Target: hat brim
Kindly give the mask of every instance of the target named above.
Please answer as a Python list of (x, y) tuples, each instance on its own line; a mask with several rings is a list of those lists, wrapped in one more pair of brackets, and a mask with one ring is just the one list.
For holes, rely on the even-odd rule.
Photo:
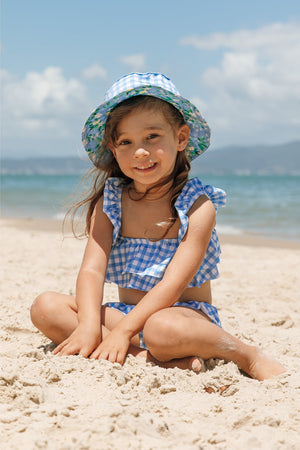
[(118, 104), (134, 96), (145, 95), (159, 98), (171, 104), (180, 111), (183, 116), (186, 123), (190, 129), (190, 136), (187, 146), (185, 150), (188, 158), (191, 161), (204, 152), (209, 147), (210, 139), (210, 130), (206, 122), (201, 115), (198, 109), (189, 100), (157, 86), (142, 86), (131, 89), (122, 92), (111, 99), (103, 103), (97, 108), (92, 113), (87, 120), (84, 128), (82, 132), (82, 141), (90, 159), (96, 165), (100, 158), (105, 156), (102, 152), (111, 152), (108, 150), (102, 150), (101, 143), (104, 137), (105, 124), (110, 113)]

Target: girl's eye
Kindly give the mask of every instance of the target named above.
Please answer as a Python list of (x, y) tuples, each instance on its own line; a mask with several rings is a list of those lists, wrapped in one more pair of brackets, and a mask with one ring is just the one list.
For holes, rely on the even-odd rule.
[(130, 143), (130, 141), (128, 140), (124, 140), (126, 139), (122, 140), (116, 144), (119, 146), (123, 146), (131, 144)]
[(151, 140), (156, 138), (160, 136), (157, 134), (152, 134), (148, 136), (148, 140)]

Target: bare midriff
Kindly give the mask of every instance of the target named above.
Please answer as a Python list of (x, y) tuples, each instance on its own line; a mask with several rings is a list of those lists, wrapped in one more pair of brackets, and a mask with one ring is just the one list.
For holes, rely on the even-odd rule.
[[(196, 301), (210, 303), (210, 305), (212, 301), (210, 281), (207, 281), (199, 287), (194, 287), (185, 289), (180, 298), (174, 301)], [(147, 293), (147, 292), (134, 289), (129, 289), (118, 287), (119, 295), (119, 300), (124, 303), (131, 304), (137, 304)]]

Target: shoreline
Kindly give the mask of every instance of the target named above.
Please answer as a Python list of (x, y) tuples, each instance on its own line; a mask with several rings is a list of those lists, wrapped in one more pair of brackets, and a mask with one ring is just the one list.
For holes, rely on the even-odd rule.
[[(218, 233), (221, 245), (221, 246), (229, 244), (234, 245), (254, 247), (266, 247), (277, 248), (296, 249), (300, 249), (300, 242), (297, 241), (271, 238), (261, 235), (255, 235), (246, 233), (241, 235), (228, 234)], [(0, 217), (0, 225), (2, 225), (20, 230), (54, 232), (63, 234), (63, 220), (58, 219), (30, 218), (6, 217)], [(69, 237), (72, 233), (70, 224), (66, 223), (65, 230), (65, 235)]]

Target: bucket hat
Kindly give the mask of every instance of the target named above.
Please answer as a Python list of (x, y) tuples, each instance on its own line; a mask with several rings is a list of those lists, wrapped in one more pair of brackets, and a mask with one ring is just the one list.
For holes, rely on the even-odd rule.
[(104, 102), (94, 110), (87, 120), (82, 133), (82, 141), (90, 159), (97, 166), (102, 160), (112, 156), (110, 149), (103, 149), (101, 145), (104, 135), (105, 125), (110, 112), (120, 103), (132, 97), (142, 95), (153, 96), (168, 102), (180, 111), (184, 118), (185, 122), (190, 127), (190, 136), (187, 146), (185, 150), (188, 158), (191, 161), (201, 154), (208, 148), (210, 141), (210, 130), (205, 120), (204, 120), (196, 106), (181, 96), (179, 92), (171, 80), (163, 74), (149, 72), (147, 73), (131, 73), (122, 77), (115, 82), (105, 95)]

